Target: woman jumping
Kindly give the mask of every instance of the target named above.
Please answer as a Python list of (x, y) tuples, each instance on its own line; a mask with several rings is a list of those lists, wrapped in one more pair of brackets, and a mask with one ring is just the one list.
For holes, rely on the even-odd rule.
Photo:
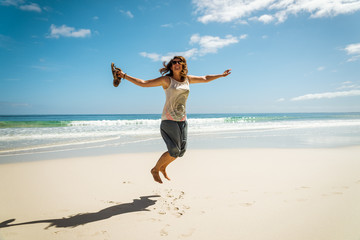
[(216, 75), (197, 76), (187, 75), (188, 71), (186, 60), (183, 56), (176, 56), (166, 64), (163, 63), (164, 67), (160, 69), (161, 77), (145, 81), (128, 75), (119, 69), (116, 69), (116, 76), (121, 79), (122, 78), (142, 87), (157, 87), (162, 86), (166, 95), (166, 101), (163, 109), (160, 128), (162, 136), (167, 146), (168, 151), (163, 154), (151, 170), (151, 174), (156, 182), (162, 183), (162, 180), (159, 174), (160, 171), (166, 179), (170, 180), (166, 172), (166, 167), (177, 158), (183, 156), (186, 150), (187, 144), (187, 131), (186, 102), (190, 91), (189, 84), (200, 83), (205, 83), (219, 78), (228, 76), (231, 72), (231, 69), (226, 70), (224, 73)]

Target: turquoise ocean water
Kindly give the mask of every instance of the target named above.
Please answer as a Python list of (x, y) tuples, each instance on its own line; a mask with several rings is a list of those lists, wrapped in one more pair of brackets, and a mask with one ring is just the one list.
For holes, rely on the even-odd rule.
[[(211, 148), (286, 147), (336, 147), (360, 145), (360, 113), (264, 113), (262, 114), (188, 114), (189, 132), (189, 148)], [(77, 149), (105, 148), (110, 147), (117, 149), (136, 151), (150, 151), (153, 145), (163, 145), (159, 131), (160, 119), (160, 114), (123, 114), (119, 115), (34, 115), (0, 116), (0, 156), (17, 156), (25, 154), (72, 150)]]

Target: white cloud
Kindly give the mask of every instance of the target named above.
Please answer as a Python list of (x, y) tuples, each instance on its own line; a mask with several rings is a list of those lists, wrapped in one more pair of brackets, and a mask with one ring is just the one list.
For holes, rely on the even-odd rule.
[(168, 61), (174, 57), (175, 56), (182, 56), (186, 58), (190, 58), (195, 57), (198, 51), (196, 48), (194, 48), (183, 52), (170, 52), (165, 55), (161, 55), (156, 53), (152, 53), (142, 52), (139, 54), (144, 57), (148, 58), (154, 61)]
[(48, 38), (59, 38), (60, 36), (64, 37), (68, 37), (81, 38), (86, 37), (91, 35), (91, 30), (87, 29), (83, 29), (75, 30), (75, 28), (64, 25), (58, 27), (53, 24), (50, 27), (50, 36), (49, 34)]
[(274, 21), (275, 18), (273, 16), (267, 14), (260, 16), (258, 19), (258, 21), (262, 22), (266, 24), (270, 23), (270, 22)]
[(180, 52), (170, 52), (165, 55), (161, 55), (156, 53), (141, 52), (140, 55), (144, 57), (152, 59), (154, 61), (166, 61), (170, 60), (174, 56), (183, 56), (186, 58), (195, 58), (199, 56), (203, 56), (210, 53), (217, 53), (218, 50), (226, 46), (237, 43), (241, 40), (246, 39), (248, 35), (244, 34), (238, 37), (233, 36), (228, 34), (225, 38), (221, 38), (216, 36), (201, 36), (198, 34), (193, 34), (189, 40), (190, 45), (197, 45), (199, 46), (186, 51)]
[(244, 34), (240, 36), (239, 39), (244, 40), (242, 39), (247, 39), (248, 35), (249, 34)]
[(347, 89), (360, 89), (360, 85), (354, 83), (350, 81), (346, 81), (344, 82), (343, 82), (341, 86), (338, 88), (336, 88), (340, 90)]
[[(244, 22), (246, 18), (252, 20), (256, 19), (265, 23), (269, 23), (276, 19), (278, 23), (284, 22), (288, 17), (290, 15), (296, 15), (300, 13), (308, 13), (311, 18), (315, 18), (332, 17), (341, 14), (349, 14), (360, 10), (360, 0), (293, 0), (230, 0), (192, 0), (192, 2), (196, 8), (195, 13), (199, 15), (198, 20), (203, 23), (216, 22), (226, 22), (237, 21)], [(256, 14), (261, 13), (261, 16)]]
[(280, 98), (275, 101), (277, 102), (281, 102), (285, 101), (285, 98)]
[(228, 22), (236, 20), (243, 20), (243, 18), (250, 16), (253, 11), (261, 10), (267, 7), (274, 0), (255, 0), (251, 1), (239, 0), (225, 0), (221, 1), (213, 0), (192, 0), (193, 4), (195, 4), (196, 8), (196, 12), (203, 15), (197, 19), (202, 23), (215, 22)]
[(198, 53), (198, 49), (194, 48), (191, 49), (186, 51), (180, 52), (171, 52), (169, 53), (165, 56), (163, 56), (162, 61), (166, 61), (170, 60), (173, 56), (182, 56), (186, 58), (190, 58), (195, 57)]
[(326, 69), (325, 68), (324, 66), (321, 66), (317, 68), (318, 71), (322, 71)]
[(350, 90), (348, 91), (329, 92), (323, 93), (311, 94), (307, 94), (302, 96), (296, 97), (291, 99), (291, 101), (299, 101), (308, 100), (319, 99), (323, 99), (325, 98), (330, 99), (340, 97), (359, 96), (360, 96), (360, 90)]
[(160, 61), (161, 59), (161, 55), (160, 55), (156, 53), (150, 53), (144, 52), (140, 52), (140, 55), (146, 58), (152, 59), (154, 61)]
[(358, 44), (352, 44), (348, 45), (345, 49), (346, 50), (348, 54), (360, 54), (360, 43), (356, 43)]
[(196, 34), (192, 35), (190, 40), (190, 44), (198, 44), (199, 46), (199, 55), (202, 56), (209, 53), (215, 53), (220, 49), (231, 44), (238, 43), (240, 38), (232, 36), (233, 35), (228, 35), (224, 38), (221, 38), (217, 36), (200, 36), (199, 34)]
[(351, 58), (348, 59), (348, 62), (350, 62), (358, 60), (360, 57), (360, 43), (355, 43), (357, 44), (350, 44), (346, 46), (344, 50), (347, 52), (347, 55), (351, 55)]
[(350, 62), (354, 62), (357, 61), (360, 57), (360, 55), (357, 55), (353, 56), (346, 61)]
[(40, 12), (42, 11), (38, 4), (35, 3), (32, 3), (28, 4), (19, 6), (20, 9), (26, 11), (31, 11)]
[(4, 0), (0, 2), (1, 5), (6, 6), (14, 6), (20, 9), (20, 10), (27, 11), (42, 12), (42, 10), (40, 6), (36, 3), (31, 3), (33, 2), (28, 3), (24, 0)]
[(134, 18), (134, 15), (129, 11), (120, 10), (121, 13), (126, 16), (130, 18)]

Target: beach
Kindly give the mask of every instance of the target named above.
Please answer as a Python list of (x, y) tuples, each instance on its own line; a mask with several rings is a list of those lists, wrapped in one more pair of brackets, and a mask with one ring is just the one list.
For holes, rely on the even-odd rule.
[(0, 240), (40, 240), (57, 239), (61, 240), (82, 239), (92, 240), (115, 239), (169, 239), (224, 240), (251, 239), (332, 240), (359, 239), (360, 205), (360, 114), (264, 114), (240, 116), (228, 115), (199, 115), (189, 118), (189, 134), (188, 149), (184, 157), (178, 159), (168, 167), (167, 172), (172, 181), (167, 181), (161, 174), (164, 184), (157, 184), (149, 172), (166, 148), (158, 132), (159, 116), (20, 116), (6, 116), (0, 125), (0, 191)]
[(360, 233), (358, 226), (360, 219), (360, 146), (355, 147), (312, 149), (290, 149), (272, 148), (189, 150), (184, 157), (175, 161), (167, 170), (172, 181), (166, 181), (161, 185), (153, 181), (150, 170), (161, 152), (117, 154), (1, 164), (0, 169), (1, 183), (0, 213), (0, 240), (33, 239), (154, 239), (316, 239), (359, 239)]

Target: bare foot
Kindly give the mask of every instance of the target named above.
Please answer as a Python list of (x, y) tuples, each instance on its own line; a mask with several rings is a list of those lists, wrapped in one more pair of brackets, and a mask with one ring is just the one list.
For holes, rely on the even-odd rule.
[(151, 171), (151, 175), (152, 174), (155, 181), (159, 183), (163, 183), (160, 177), (159, 172), (160, 171), (155, 170), (155, 169), (154, 167)]
[(164, 176), (166, 179), (170, 181), (171, 180), (168, 176), (166, 172), (166, 168), (165, 167), (161, 167), (160, 170), (160, 171)]

